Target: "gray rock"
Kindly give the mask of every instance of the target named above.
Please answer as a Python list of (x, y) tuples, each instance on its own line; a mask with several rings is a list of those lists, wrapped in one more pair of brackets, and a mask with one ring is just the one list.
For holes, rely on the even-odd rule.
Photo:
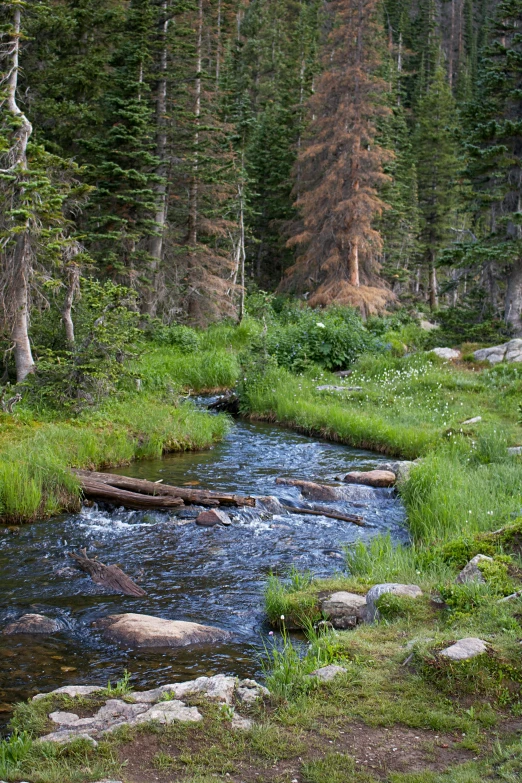
[(171, 693), (175, 694), (177, 698), (182, 698), (188, 695), (200, 694), (204, 695), (208, 698), (228, 704), (232, 702), (233, 697), (237, 682), (235, 677), (220, 674), (212, 677), (200, 677), (195, 680), (164, 687)]
[(238, 715), (234, 714), (231, 723), (231, 728), (238, 730), (250, 730), (254, 725), (253, 721), (247, 718), (242, 717)]
[(363, 391), (363, 387), (358, 386), (354, 386), (346, 387), (348, 386), (325, 385), (320, 386), (316, 386), (316, 390), (320, 392), (326, 391), (327, 392), (358, 392)]
[(406, 481), (409, 477), (410, 472), (415, 463), (412, 461), (403, 460), (399, 461), (395, 461), (379, 464), (379, 469), (394, 472), (398, 482)]
[(479, 638), (469, 637), (461, 640), (440, 652), (440, 655), (454, 661), (462, 661), (471, 659), (486, 652), (487, 652), (487, 643)]
[(461, 584), (471, 582), (486, 583), (478, 564), (481, 562), (493, 562), (493, 558), (480, 554), (478, 554), (469, 561), (456, 578), (456, 583)]
[(68, 726), (76, 724), (79, 720), (79, 716), (77, 714), (68, 712), (57, 711), (49, 714), (49, 718), (54, 722), (61, 726)]
[(366, 597), (353, 593), (340, 591), (333, 594), (321, 602), (321, 609), (336, 629), (344, 629), (353, 628), (357, 623), (365, 620), (367, 612), (367, 604)]
[(460, 359), (461, 355), (460, 351), (446, 347), (439, 347), (431, 350), (431, 354), (432, 352), (441, 358), (448, 361), (454, 361)]
[(54, 742), (59, 744), (63, 744), (73, 741), (71, 740), (83, 739), (87, 741), (95, 748), (98, 746), (98, 742), (93, 737), (88, 734), (75, 732), (74, 730), (69, 730), (65, 731), (60, 731), (51, 733), (42, 737), (37, 741), (42, 742)]
[(504, 344), (483, 349), (474, 352), (474, 358), (478, 361), (487, 361), (491, 364), (496, 364), (502, 361), (510, 363), (517, 362), (522, 362), (522, 339), (516, 338)]
[(328, 682), (332, 680), (336, 677), (341, 674), (346, 673), (347, 669), (341, 666), (332, 664), (327, 666), (323, 667), (312, 672), (310, 676), (313, 676), (323, 682)]
[(135, 725), (154, 721), (167, 725), (176, 721), (185, 722), (197, 722), (202, 720), (202, 716), (196, 707), (187, 707), (182, 701), (176, 700), (171, 700), (156, 704), (145, 712), (138, 715), (129, 721), (130, 725)]
[(379, 613), (376, 604), (379, 597), (384, 594), (389, 593), (396, 595), (414, 599), (423, 595), (422, 590), (416, 585), (409, 585), (394, 583), (385, 583), (376, 585), (370, 589), (366, 596), (366, 600), (368, 609), (368, 621), (379, 620)]
[(245, 704), (251, 704), (261, 698), (270, 696), (269, 690), (265, 687), (259, 684), (254, 680), (248, 679), (244, 679), (238, 682), (236, 690), (236, 695), (239, 701)]
[(3, 634), (7, 635), (20, 634), (44, 634), (49, 635), (63, 631), (66, 625), (61, 621), (38, 614), (26, 614), (16, 621), (9, 624), (3, 630)]
[(227, 631), (213, 627), (190, 622), (170, 620), (141, 614), (127, 613), (128, 614), (113, 615), (95, 622), (94, 626), (103, 629), (106, 635), (115, 641), (123, 643), (133, 647), (144, 648), (167, 647), (180, 647), (197, 644), (210, 644), (228, 639), (232, 635)]
[(83, 686), (64, 686), (48, 693), (41, 693), (34, 696), (32, 701), (36, 701), (49, 696), (57, 694), (63, 694), (73, 698), (77, 696), (88, 696), (103, 690), (103, 688), (99, 686)]
[(514, 447), (510, 447), (507, 449), (508, 453), (512, 456), (518, 456), (522, 455), (522, 446), (518, 446)]

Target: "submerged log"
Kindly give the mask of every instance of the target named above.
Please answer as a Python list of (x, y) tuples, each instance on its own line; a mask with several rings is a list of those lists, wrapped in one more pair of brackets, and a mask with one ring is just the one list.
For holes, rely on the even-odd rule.
[(106, 485), (139, 494), (145, 497), (152, 497), (156, 499), (172, 497), (182, 501), (207, 506), (213, 506), (224, 504), (239, 506), (255, 506), (255, 498), (208, 490), (196, 489), (188, 487), (178, 487), (161, 483), (157, 483), (141, 479), (113, 474), (80, 470), (73, 471), (80, 480), (83, 489), (83, 484), (94, 482), (98, 484)]
[(129, 508), (134, 509), (166, 509), (177, 508), (184, 505), (184, 501), (180, 497), (146, 495), (121, 489), (84, 477), (80, 477), (81, 487), (85, 496), (91, 499), (102, 500)]
[(294, 507), (282, 504), (282, 507), (287, 511), (294, 514), (321, 516), (351, 523), (363, 527), (367, 526), (362, 517), (357, 515), (343, 514), (332, 509), (313, 509)]
[(147, 595), (146, 591), (137, 585), (116, 565), (107, 566), (94, 559), (87, 558), (86, 549), (82, 549), (79, 554), (72, 552), (68, 555), (77, 562), (78, 567), (89, 575), (94, 583), (99, 584), (105, 587), (129, 596), (142, 597)]

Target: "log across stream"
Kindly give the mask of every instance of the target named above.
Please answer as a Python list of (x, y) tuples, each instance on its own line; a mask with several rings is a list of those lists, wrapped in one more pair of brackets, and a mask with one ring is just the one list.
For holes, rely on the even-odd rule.
[[(394, 540), (405, 540), (404, 511), (395, 493), (387, 490), (354, 489), (352, 499), (339, 504), (304, 498), (297, 487), (276, 484), (276, 478), (283, 477), (333, 484), (336, 474), (380, 465), (380, 456), (313, 439), (272, 425), (239, 421), (224, 441), (207, 452), (175, 454), (164, 459), (135, 463), (111, 475), (124, 492), (126, 480), (168, 483), (187, 495), (183, 505), (162, 509), (125, 509), (122, 503), (91, 502), (79, 512), (0, 533), (0, 628), (28, 611), (62, 619), (67, 629), (51, 637), (0, 636), (0, 721), (7, 720), (9, 705), (34, 693), (72, 683), (105, 683), (121, 678), (124, 667), (130, 671), (137, 688), (190, 679), (203, 674), (224, 672), (259, 677), (264, 635), (269, 631), (263, 624), (263, 589), (270, 571), (285, 575), (292, 567), (324, 577), (344, 568), (343, 546), (388, 531)], [(108, 641), (91, 625), (101, 617), (122, 612), (135, 612), (214, 625), (233, 632), (232, 640), (209, 647), (165, 651), (124, 649)], [(223, 508), (233, 521), (230, 527), (201, 528), (194, 523), (195, 515), (208, 506), (194, 504), (194, 493), (209, 489), (234, 497), (276, 496), (293, 511), (274, 513), (256, 507), (227, 504)], [(119, 568), (145, 595), (125, 595), (96, 584), (87, 571), (78, 569), (69, 553), (85, 550), (88, 560)], [(313, 514), (302, 515), (298, 507), (304, 504), (364, 518), (365, 527)]]

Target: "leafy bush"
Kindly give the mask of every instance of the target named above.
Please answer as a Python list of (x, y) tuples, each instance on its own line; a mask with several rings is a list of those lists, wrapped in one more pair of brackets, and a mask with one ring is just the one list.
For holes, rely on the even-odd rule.
[(266, 343), (268, 353), (276, 358), (279, 365), (294, 371), (301, 371), (312, 364), (331, 370), (349, 367), (363, 352), (383, 350), (383, 344), (366, 329), (358, 312), (350, 308), (337, 307), (322, 311), (308, 309), (294, 308), (283, 313), (279, 322), (274, 323), (268, 332)]
[(26, 732), (19, 733), (15, 731), (8, 739), (0, 741), (0, 777), (5, 778), (10, 777), (15, 774), (29, 753), (32, 747), (32, 740)]
[(196, 330), (190, 327), (176, 324), (169, 326), (161, 326), (154, 332), (154, 341), (162, 345), (168, 345), (173, 347), (184, 354), (188, 354), (196, 352), (201, 348), (201, 337)]

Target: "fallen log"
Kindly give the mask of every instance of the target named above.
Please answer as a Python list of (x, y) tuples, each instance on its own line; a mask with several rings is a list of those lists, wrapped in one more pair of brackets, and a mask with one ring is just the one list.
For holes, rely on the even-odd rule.
[(166, 484), (153, 482), (141, 479), (113, 474), (92, 471), (74, 470), (75, 475), (79, 478), (82, 485), (86, 481), (92, 481), (140, 494), (157, 498), (171, 496), (189, 503), (210, 506), (225, 504), (239, 506), (255, 506), (255, 498), (208, 490), (196, 489), (188, 487), (178, 487)]
[(116, 565), (107, 566), (94, 559), (87, 558), (86, 549), (82, 549), (79, 554), (72, 552), (68, 555), (74, 559), (81, 570), (88, 573), (94, 583), (99, 584), (105, 587), (129, 596), (142, 597), (147, 595), (146, 591), (137, 585)]
[(86, 478), (81, 478), (80, 481), (82, 490), (86, 498), (106, 501), (120, 505), (126, 508), (137, 509), (166, 509), (177, 508), (184, 505), (184, 501), (180, 497), (146, 495), (121, 489), (96, 481)]
[(326, 510), (322, 510), (303, 508), (288, 506), (282, 504), (282, 507), (287, 511), (294, 514), (312, 515), (317, 516), (322, 516), (347, 522), (363, 527), (367, 526), (362, 517), (357, 515), (342, 514), (342, 513), (330, 509)]

